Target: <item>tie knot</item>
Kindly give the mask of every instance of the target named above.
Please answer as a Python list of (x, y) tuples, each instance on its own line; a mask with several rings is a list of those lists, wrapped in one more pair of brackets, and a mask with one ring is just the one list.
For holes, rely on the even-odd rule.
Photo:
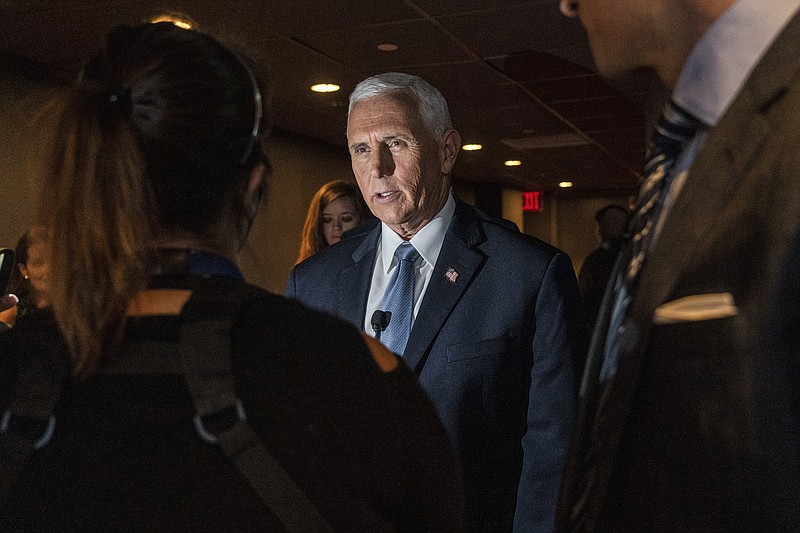
[(675, 103), (670, 99), (664, 107), (653, 131), (650, 147), (650, 153), (648, 159), (652, 158), (658, 152), (666, 154), (669, 158), (679, 152), (686, 141), (693, 137), (699, 125), (699, 121)]
[(415, 262), (419, 255), (416, 249), (408, 242), (404, 242), (399, 245), (395, 251), (394, 256), (400, 261), (408, 260), (407, 261)]

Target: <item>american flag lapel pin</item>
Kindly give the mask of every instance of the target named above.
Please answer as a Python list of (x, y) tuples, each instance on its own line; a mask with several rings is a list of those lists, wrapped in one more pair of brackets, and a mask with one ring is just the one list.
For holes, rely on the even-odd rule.
[(445, 275), (446, 279), (450, 282), (454, 284), (455, 284), (459, 274), (454, 268), (450, 267), (446, 271)]

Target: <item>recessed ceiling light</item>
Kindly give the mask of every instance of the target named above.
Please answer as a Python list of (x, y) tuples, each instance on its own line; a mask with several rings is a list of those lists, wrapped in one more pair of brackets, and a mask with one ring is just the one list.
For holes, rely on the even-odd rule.
[(173, 12), (161, 12), (150, 17), (148, 22), (153, 23), (168, 22), (180, 28), (188, 30), (196, 28), (197, 24), (188, 16), (181, 13)]
[(394, 52), (398, 50), (399, 48), (396, 44), (390, 43), (382, 43), (378, 45), (377, 46), (377, 50), (384, 52)]
[(340, 86), (335, 84), (327, 83), (322, 83), (320, 84), (316, 84), (311, 86), (311, 90), (315, 92), (324, 93), (335, 92), (340, 90)]
[(558, 186), (561, 188), (569, 188), (573, 187), (573, 182), (569, 181), (561, 181), (563, 182), (559, 182)]
[(523, 163), (519, 160), (507, 160), (502, 163), (506, 166), (511, 167), (515, 166), (519, 166)]
[(474, 151), (483, 149), (481, 144), (473, 143), (470, 144), (464, 144), (462, 147), (463, 150), (468, 151)]

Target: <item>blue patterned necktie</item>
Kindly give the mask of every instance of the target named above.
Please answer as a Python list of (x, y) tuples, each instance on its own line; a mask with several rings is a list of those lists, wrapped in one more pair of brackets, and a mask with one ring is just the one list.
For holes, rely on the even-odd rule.
[(648, 148), (643, 180), (636, 203), (636, 208), (629, 227), (629, 233), (632, 237), (627, 246), (623, 248), (621, 259), (624, 270), (621, 274), (621, 285), (616, 296), (617, 302), (612, 314), (605, 348), (604, 359), (600, 374), (600, 381), (605, 382), (615, 375), (619, 352), (619, 343), (629, 304), (636, 287), (640, 271), (645, 261), (648, 248), (665, 197), (674, 176), (674, 165), (682, 151), (693, 137), (699, 125), (698, 121), (670, 100), (663, 110), (653, 131)]
[(391, 276), (382, 300), (382, 309), (390, 314), (388, 324), (380, 339), (386, 347), (396, 354), (402, 355), (404, 351), (412, 326), (415, 278), (415, 262), (420, 256), (416, 249), (408, 242), (403, 242), (396, 248), (394, 255), (398, 260), (398, 264)]
[[(620, 275), (621, 284), (616, 295), (616, 301), (610, 321), (602, 366), (599, 378), (600, 383), (606, 383), (615, 375), (619, 354), (619, 348), (629, 304), (640, 272), (645, 260), (647, 251), (663, 202), (673, 178), (675, 162), (697, 130), (699, 122), (669, 100), (663, 111), (652, 134), (648, 150), (643, 182), (637, 199), (636, 210), (629, 226), (632, 239), (622, 253), (621, 264), (625, 269)], [(586, 464), (571, 512), (568, 531), (586, 531), (587, 508), (595, 505), (590, 501), (595, 491), (594, 483), (596, 466), (590, 459), (595, 454), (591, 450), (587, 452)]]
[(676, 161), (686, 144), (695, 135), (699, 122), (670, 100), (663, 110), (654, 130), (649, 144), (643, 182), (640, 188), (635, 211), (629, 229), (632, 237), (626, 257), (627, 267), (624, 274), (626, 286), (632, 287), (644, 262), (647, 242), (656, 222), (656, 218), (659, 213), (661, 205), (674, 175), (673, 168)]

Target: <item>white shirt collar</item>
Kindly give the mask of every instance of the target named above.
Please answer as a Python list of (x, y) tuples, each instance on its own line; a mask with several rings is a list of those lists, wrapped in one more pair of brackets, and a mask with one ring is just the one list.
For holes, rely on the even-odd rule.
[(673, 91), (672, 97), (675, 102), (710, 127), (714, 127), (722, 117), (761, 58), (800, 7), (800, 0), (737, 0), (709, 29), (692, 50)]
[[(447, 202), (437, 215), (415, 234), (409, 241), (415, 248), (428, 265), (435, 265), (442, 246), (445, 235), (455, 210), (455, 201), (451, 192), (448, 196)], [(394, 253), (397, 247), (403, 242), (402, 238), (384, 223), (382, 221), (381, 242), (381, 253), (384, 267), (387, 274), (391, 270)]]

